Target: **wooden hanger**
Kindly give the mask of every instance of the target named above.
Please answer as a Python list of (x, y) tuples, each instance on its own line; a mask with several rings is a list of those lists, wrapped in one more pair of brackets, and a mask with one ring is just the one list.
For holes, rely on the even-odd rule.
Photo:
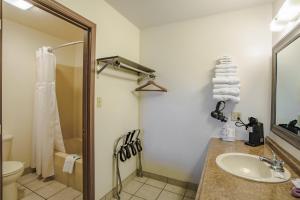
[[(167, 89), (161, 86), (160, 86), (153, 81), (151, 80), (149, 81), (145, 84), (135, 89), (135, 91), (152, 91), (163, 92), (167, 92)], [(160, 89), (156, 89), (156, 90), (154, 89), (143, 89), (148, 86), (150, 85), (153, 85)]]

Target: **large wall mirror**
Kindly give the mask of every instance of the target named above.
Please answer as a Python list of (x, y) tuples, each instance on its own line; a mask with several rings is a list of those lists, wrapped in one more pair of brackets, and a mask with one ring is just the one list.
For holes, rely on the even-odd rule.
[(300, 75), (300, 58), (299, 54), (300, 50), (300, 27), (298, 26), (297, 28), (279, 42), (273, 49), (273, 81), (272, 104), (272, 131), (279, 136), (300, 150)]

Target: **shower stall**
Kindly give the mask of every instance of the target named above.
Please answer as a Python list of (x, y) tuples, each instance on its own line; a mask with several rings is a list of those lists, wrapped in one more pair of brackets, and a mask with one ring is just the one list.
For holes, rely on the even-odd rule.
[(83, 70), (82, 66), (73, 66), (58, 64), (56, 67), (56, 90), (59, 114), (63, 138), (66, 152), (55, 152), (54, 160), (55, 166), (55, 179), (60, 182), (82, 192), (83, 184), (83, 167), (82, 158), (75, 161), (74, 170), (72, 174), (65, 173), (62, 171), (66, 157), (70, 154), (74, 154), (82, 156), (82, 103), (82, 94)]

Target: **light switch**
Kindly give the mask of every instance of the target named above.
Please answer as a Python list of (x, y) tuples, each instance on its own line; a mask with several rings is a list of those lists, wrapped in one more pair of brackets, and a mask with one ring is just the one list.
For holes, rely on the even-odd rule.
[(101, 97), (97, 97), (96, 103), (97, 107), (97, 108), (101, 108), (102, 106), (102, 98)]

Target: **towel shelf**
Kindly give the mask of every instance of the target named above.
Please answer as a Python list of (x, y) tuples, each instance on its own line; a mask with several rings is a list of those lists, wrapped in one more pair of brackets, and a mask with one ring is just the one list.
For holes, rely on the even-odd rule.
[(97, 65), (100, 66), (102, 62), (104, 64), (101, 68), (97, 69), (97, 74), (100, 74), (106, 67), (111, 66), (117, 69), (123, 69), (131, 71), (137, 73), (137, 75), (145, 75), (150, 77), (151, 78), (155, 78), (155, 70), (149, 68), (135, 62), (129, 60), (120, 56), (111, 56), (113, 57), (109, 57), (101, 58), (97, 59)]

